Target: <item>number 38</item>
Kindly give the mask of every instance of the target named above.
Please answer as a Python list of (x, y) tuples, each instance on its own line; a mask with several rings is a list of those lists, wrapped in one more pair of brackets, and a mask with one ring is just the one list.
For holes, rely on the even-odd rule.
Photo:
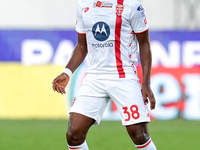
[(133, 119), (137, 119), (141, 116), (140, 115), (138, 111), (138, 106), (137, 105), (133, 105), (130, 107), (130, 111), (127, 106), (125, 107), (123, 107), (124, 112), (122, 113), (127, 114), (127, 119), (126, 117), (125, 121), (129, 121), (131, 117), (131, 115)]

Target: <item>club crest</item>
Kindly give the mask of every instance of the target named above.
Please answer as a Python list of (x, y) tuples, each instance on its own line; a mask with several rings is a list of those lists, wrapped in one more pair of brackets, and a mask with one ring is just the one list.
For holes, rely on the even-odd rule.
[(116, 14), (119, 16), (121, 16), (122, 12), (123, 12), (124, 6), (120, 4), (119, 3), (116, 7)]

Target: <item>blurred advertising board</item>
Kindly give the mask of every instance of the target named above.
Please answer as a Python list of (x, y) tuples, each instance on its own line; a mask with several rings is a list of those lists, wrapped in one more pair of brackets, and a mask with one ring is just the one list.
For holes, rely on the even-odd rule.
[[(179, 118), (183, 118), (189, 120), (200, 120), (200, 31), (150, 31), (152, 55), (153, 60), (152, 64), (151, 85), (157, 100), (156, 110), (151, 111), (151, 117), (155, 119), (164, 120)], [(52, 71), (56, 70), (57, 72), (52, 72), (57, 76), (59, 73), (57, 67), (61, 71), (69, 59), (77, 40), (77, 33), (73, 30), (0, 30), (0, 64), (14, 64), (18, 63), (25, 67), (40, 67), (42, 72), (43, 68), (52, 68)], [(76, 93), (85, 75), (84, 72), (87, 67), (87, 58), (76, 71), (73, 76), (69, 85), (68, 86), (69, 90), (65, 98), (68, 104), (67, 107), (70, 107)], [(104, 115), (104, 119), (111, 120), (119, 120), (119, 116), (115, 105), (111, 101)], [(138, 75), (141, 81), (142, 79), (140, 62), (138, 65)], [(46, 99), (51, 99), (52, 97), (50, 89), (49, 91), (45, 96)], [(31, 86), (35, 87), (40, 91), (41, 86), (37, 86), (34, 82)], [(44, 72), (37, 77), (40, 78), (47, 79), (43, 77)], [(38, 102), (41, 106), (42, 101), (36, 98)], [(49, 69), (48, 71), (48, 75), (52, 73)], [(20, 74), (16, 78), (21, 79)], [(4, 90), (2, 85), (0, 91)], [(1, 97), (0, 102), (3, 105)], [(45, 109), (40, 107), (37, 109)], [(46, 66), (50, 64), (50, 67)], [(52, 76), (53, 79), (56, 76)], [(48, 87), (52, 85), (48, 85)]]

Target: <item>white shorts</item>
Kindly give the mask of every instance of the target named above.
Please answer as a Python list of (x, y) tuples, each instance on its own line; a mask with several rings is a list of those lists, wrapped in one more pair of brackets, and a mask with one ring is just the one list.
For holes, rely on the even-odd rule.
[(145, 105), (142, 97), (141, 88), (141, 86), (138, 81), (139, 80), (122, 78), (114, 79), (102, 79), (92, 78), (88, 76), (87, 75), (84, 79), (77, 96), (72, 104), (72, 106), (70, 110), (70, 112), (76, 112), (94, 119), (95, 120), (95, 124), (99, 124), (101, 120), (107, 105), (110, 100), (114, 100), (113, 101), (117, 107), (118, 110), (121, 118), (122, 124), (125, 126), (142, 122), (150, 122), (150, 116), (148, 110), (147, 105)]

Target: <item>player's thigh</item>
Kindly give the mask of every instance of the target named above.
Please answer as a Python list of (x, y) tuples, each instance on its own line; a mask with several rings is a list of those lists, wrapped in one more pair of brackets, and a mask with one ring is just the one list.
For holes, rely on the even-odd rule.
[(69, 135), (73, 134), (74, 135), (83, 134), (87, 134), (87, 132), (91, 126), (93, 123), (94, 125), (95, 120), (89, 117), (85, 116), (81, 114), (72, 112), (71, 114), (70, 112), (68, 127), (68, 131), (67, 131)]
[(147, 122), (141, 122), (143, 123), (139, 123), (131, 125), (126, 126), (127, 131), (130, 136), (136, 137), (138, 134), (140, 137), (141, 133), (143, 135), (149, 136), (148, 125), (147, 127)]
[(121, 120), (122, 120), (122, 124), (125, 126), (142, 122), (150, 122), (149, 114), (147, 105), (144, 104), (144, 102), (141, 91), (141, 86), (138, 82), (137, 80), (131, 79), (119, 79), (117, 82), (111, 81), (113, 83), (110, 83), (111, 86), (109, 90), (109, 95), (116, 105), (120, 114)]

